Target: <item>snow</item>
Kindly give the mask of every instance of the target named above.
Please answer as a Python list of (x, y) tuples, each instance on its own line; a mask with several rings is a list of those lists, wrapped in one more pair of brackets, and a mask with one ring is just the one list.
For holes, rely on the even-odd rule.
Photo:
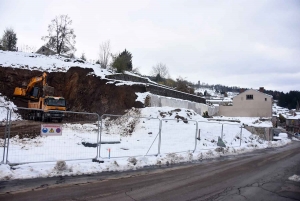
[(94, 70), (94, 74), (102, 78), (105, 78), (105, 75), (109, 75), (113, 73), (111, 73), (105, 69), (101, 69), (99, 64), (93, 64), (86, 61), (83, 63), (75, 61), (78, 59), (68, 59), (64, 57), (57, 55), (46, 56), (41, 54), (21, 52), (16, 52), (4, 51), (0, 50), (0, 66), (5, 67), (10, 67), (24, 69), (33, 70), (37, 70), (49, 72), (65, 72), (71, 67), (91, 68)]
[(287, 137), (289, 136), (285, 133), (279, 133), (279, 135), (278, 136), (274, 136), (273, 139), (276, 140), (281, 140), (289, 138)]
[[(0, 126), (6, 122), (7, 118), (8, 109), (9, 110), (11, 110), (11, 109), (16, 107), (16, 105), (12, 102), (5, 96), (3, 96), (0, 92)], [(16, 113), (17, 109), (15, 109), (12, 111), (11, 118), (14, 121), (18, 119), (20, 120), (22, 118)]]
[(294, 175), (288, 178), (288, 179), (292, 181), (300, 182), (300, 176), (298, 175)]
[(144, 105), (146, 97), (151, 94), (149, 92), (139, 93), (141, 92), (136, 92), (137, 97), (138, 96), (136, 100), (137, 103), (138, 101), (143, 103)]
[(266, 120), (262, 121), (260, 117), (232, 117), (218, 116), (214, 116), (213, 119), (216, 120), (221, 120), (225, 122), (228, 121), (237, 121), (241, 123), (249, 126), (260, 127), (272, 127), (272, 123), (271, 120)]
[(208, 88), (202, 87), (204, 88), (199, 88), (195, 90), (195, 93), (202, 93), (204, 95), (205, 90), (209, 95), (214, 96), (222, 96), (215, 91), (215, 90)]
[[(283, 136), (281, 140), (268, 142), (261, 139), (257, 135), (253, 135), (245, 129), (241, 132), (240, 124), (236, 123), (223, 124), (223, 140), (227, 147), (223, 149), (218, 149), (217, 143), (218, 139), (222, 134), (222, 124), (219, 122), (211, 122), (196, 113), (195, 111), (182, 108), (162, 107), (148, 107), (140, 109), (131, 109), (123, 116), (117, 119), (110, 117), (103, 118), (102, 141), (111, 142), (118, 142), (115, 144), (101, 144), (101, 159), (104, 163), (97, 163), (91, 162), (91, 159), (96, 157), (97, 151), (96, 147), (85, 147), (82, 143), (97, 143), (97, 122), (91, 123), (75, 124), (67, 123), (63, 124), (63, 135), (59, 136), (37, 137), (33, 139), (26, 138), (20, 139), (17, 135), (10, 140), (9, 159), (10, 163), (25, 162), (39, 162), (37, 163), (28, 163), (16, 165), (11, 167), (5, 164), (0, 165), (0, 180), (23, 179), (41, 177), (49, 177), (63, 175), (76, 175), (97, 173), (105, 171), (118, 171), (133, 170), (151, 165), (161, 165), (198, 160), (248, 152), (257, 149), (282, 146), (292, 142)], [(56, 161), (61, 160), (66, 161), (67, 167), (63, 170), (56, 169), (56, 162), (41, 162), (44, 161)], [(197, 139), (197, 145), (195, 150), (196, 122), (198, 120), (198, 129), (200, 129), (200, 141)], [(162, 120), (160, 153), (158, 154), (158, 144), (160, 119)], [(90, 159), (88, 160), (77, 160), (79, 159)]]

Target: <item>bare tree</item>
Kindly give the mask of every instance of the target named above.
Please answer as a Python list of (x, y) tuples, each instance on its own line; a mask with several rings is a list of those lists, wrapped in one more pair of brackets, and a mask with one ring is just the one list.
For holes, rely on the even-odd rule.
[(85, 53), (82, 53), (81, 57), (79, 58), (85, 61), (88, 59), (86, 58)]
[(24, 52), (30, 52), (28, 53), (36, 52), (36, 47), (35, 46), (23, 45), (25, 44), (21, 45), (21, 48), (20, 46), (19, 51)]
[(48, 27), (48, 36), (41, 37), (43, 38), (41, 39), (47, 41), (46, 45), (47, 47), (55, 50), (59, 55), (65, 53), (71, 53), (75, 51), (76, 51), (75, 46), (75, 40), (76, 36), (74, 33), (74, 29), (70, 28), (72, 21), (68, 15), (62, 15), (55, 17), (56, 18), (51, 21), (51, 23)]
[(156, 76), (162, 78), (167, 78), (169, 76), (169, 72), (167, 66), (165, 64), (161, 63), (157, 63), (156, 65), (152, 67), (151, 75), (154, 76)]
[(109, 40), (104, 42), (100, 45), (99, 50), (100, 48), (99, 57), (99, 61), (101, 68), (107, 68), (109, 61), (109, 60), (111, 53), (110, 45), (110, 41)]
[(138, 67), (136, 67), (132, 69), (132, 73), (134, 73), (140, 75), (141, 75), (140, 70), (140, 68)]

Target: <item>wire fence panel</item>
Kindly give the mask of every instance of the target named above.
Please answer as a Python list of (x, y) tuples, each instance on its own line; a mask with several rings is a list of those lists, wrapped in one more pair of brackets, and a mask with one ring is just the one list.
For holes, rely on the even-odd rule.
[(176, 119), (163, 119), (162, 121), (161, 134), (161, 142), (160, 153), (164, 154), (167, 153), (173, 153), (182, 152), (193, 151), (195, 150), (196, 136), (197, 127), (197, 123), (196, 121)]
[(42, 112), (42, 110), (36, 110), (25, 108), (18, 108), (18, 112), (21, 116), (23, 120), (15, 121), (11, 121), (10, 132), (10, 137), (8, 147), (8, 153), (7, 160), (8, 164), (38, 162), (44, 162), (62, 160), (79, 160), (96, 158), (97, 155), (99, 130), (99, 117), (96, 113), (67, 112), (57, 111), (63, 113), (62, 123), (60, 119), (51, 118), (54, 120), (44, 118), (43, 120), (36, 118), (32, 118), (33, 116), (37, 117), (35, 113)]
[(103, 158), (129, 157), (131, 156), (158, 155), (159, 130), (160, 120), (157, 118), (151, 118), (135, 116), (125, 115), (114, 115), (106, 114), (101, 116), (101, 150), (99, 155)]
[(8, 125), (9, 113), (9, 109), (4, 106), (0, 106), (0, 158), (0, 163), (4, 163), (5, 161), (6, 146), (7, 142), (7, 137)]
[(232, 123), (225, 123), (221, 125), (223, 125), (223, 128), (222, 139), (226, 146), (233, 147), (237, 147), (241, 146), (242, 134), (242, 129), (240, 124)]
[[(216, 122), (204, 121), (198, 121), (198, 132), (197, 137), (199, 141), (198, 140), (198, 144), (197, 149), (206, 150), (211, 149), (215, 149), (217, 146), (218, 138), (220, 137), (221, 139), (222, 135), (222, 124)], [(200, 135), (200, 139), (199, 137)]]

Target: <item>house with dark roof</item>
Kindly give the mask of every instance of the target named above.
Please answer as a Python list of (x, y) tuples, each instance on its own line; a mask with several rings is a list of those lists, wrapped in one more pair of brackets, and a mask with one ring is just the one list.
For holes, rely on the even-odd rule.
[(36, 52), (36, 53), (46, 55), (46, 56), (53, 55), (57, 54), (55, 51), (45, 46), (41, 46)]
[(233, 101), (232, 106), (226, 106), (220, 105), (219, 110), (219, 115), (223, 116), (232, 117), (272, 117), (272, 109), (273, 97), (260, 91), (252, 89), (250, 89), (245, 91), (234, 97), (233, 96)]

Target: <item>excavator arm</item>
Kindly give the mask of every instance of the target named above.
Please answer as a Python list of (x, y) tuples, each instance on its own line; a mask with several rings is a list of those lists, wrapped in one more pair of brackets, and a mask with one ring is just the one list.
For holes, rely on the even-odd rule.
[(43, 82), (43, 86), (44, 88), (47, 87), (47, 82), (46, 77), (47, 79), (47, 75), (45, 72), (40, 76), (31, 78), (30, 82), (29, 83), (26, 88), (22, 88), (18, 87), (15, 88), (14, 93), (13, 95), (19, 97), (27, 98), (32, 99), (38, 99), (38, 92), (35, 92), (33, 93), (34, 86), (38, 83), (41, 82)]

